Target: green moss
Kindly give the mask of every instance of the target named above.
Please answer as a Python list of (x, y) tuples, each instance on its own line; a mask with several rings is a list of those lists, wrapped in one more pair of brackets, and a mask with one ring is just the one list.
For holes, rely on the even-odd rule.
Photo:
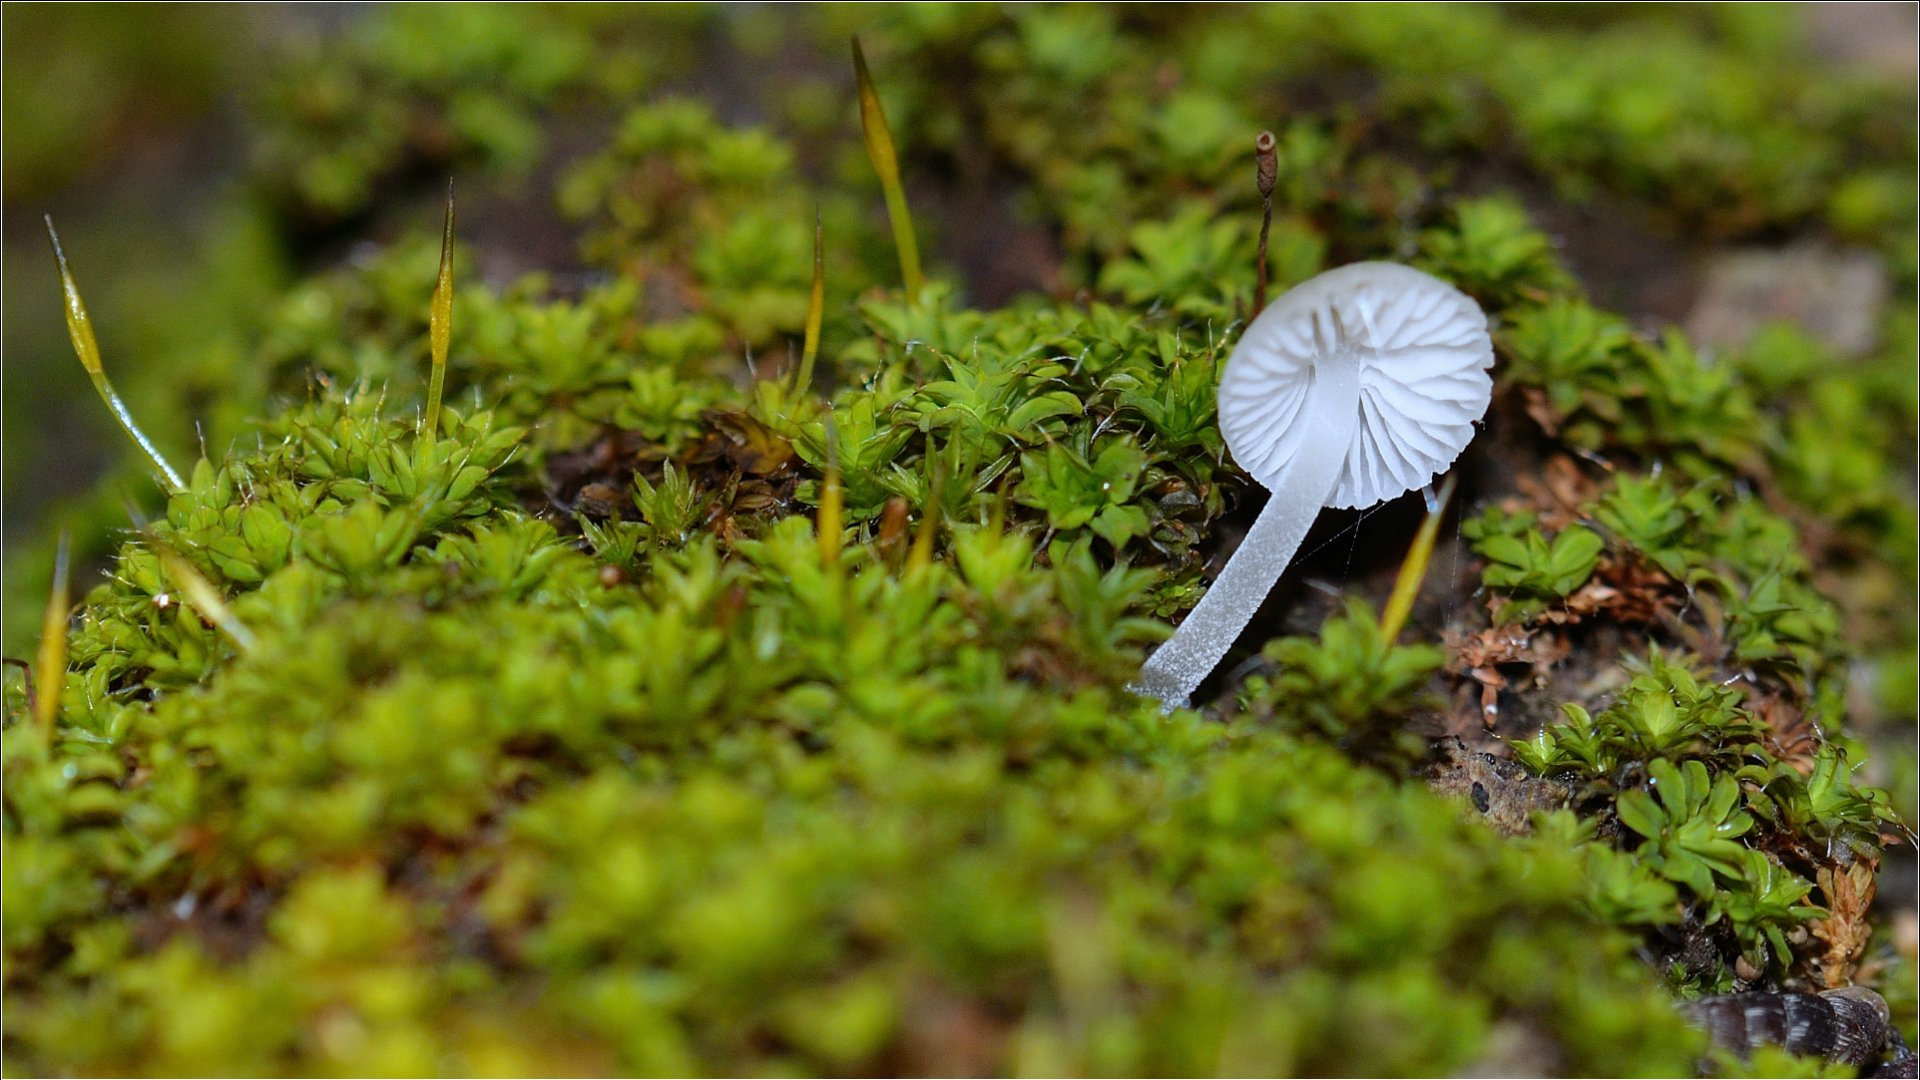
[(606, 5), (541, 8), (522, 13), (398, 8), (377, 12), (339, 33), (302, 35), (281, 49), (279, 71), (255, 88), (257, 129), (253, 137), (257, 170), (289, 213), (315, 224), (336, 221), (366, 210), (380, 186), (424, 167), (466, 166), (523, 175), (534, 165), (549, 134), (539, 118), (545, 110), (605, 108), (609, 100), (635, 94), (686, 68), (689, 39), (709, 17), (694, 7), (662, 13), (641, 26)]
[[(933, 276), (916, 305), (903, 303), (844, 82), (809, 82), (753, 127), (671, 98), (631, 103), (708, 14), (675, 15), (672, 34), (617, 11), (465, 19), (383, 12), (266, 92), (258, 159), (281, 218), (370, 210), (411, 162), (496, 177), (549, 162), (590, 276), (482, 279), (463, 245), (443, 432), (419, 433), (432, 217), (377, 254), (308, 277), (240, 320), (207, 327), (212, 409), (235, 427), (137, 534), (99, 509), (81, 535), (110, 567), (77, 608), (55, 732), (20, 723), (25, 687), (8, 677), (5, 746), (6, 1051), (27, 1072), (454, 1072), (1688, 1072), (1704, 1048), (1671, 1007), (1674, 992), (1868, 978), (1847, 935), (1867, 929), (1847, 874), (1870, 876), (1899, 818), (1851, 769), (1903, 722), (1913, 615), (1887, 593), (1914, 565), (1880, 552), (1912, 532), (1912, 388), (1893, 394), (1910, 312), (1853, 382), (1792, 328), (1720, 358), (1594, 303), (1520, 196), (1662, 204), (1680, 241), (1817, 225), (1855, 234), (1913, 215), (1884, 185), (1912, 148), (1865, 137), (1912, 102), (1868, 84), (1821, 84), (1764, 12), (1607, 15), (1594, 33), (1492, 8), (1233, 11), (930, 7), (753, 16), (706, 31), (747, 56), (783, 27), (832, 43), (860, 28), (911, 183), (933, 188), (965, 147), (1030, 220), (975, 222), (915, 193)], [(1278, 288), (1356, 258), (1410, 259), (1473, 292), (1497, 322), (1498, 398), (1462, 485), (1467, 587), (1435, 580), (1401, 641), (1385, 641), (1371, 612), (1404, 541), (1343, 573), (1344, 612), (1308, 600), (1257, 627), (1204, 708), (1166, 715), (1124, 689), (1257, 496), (1221, 446), (1212, 393), (1254, 290), (1251, 133), (1282, 115), (1271, 273)], [(1524, 838), (1498, 837), (1408, 775), (1471, 677), (1470, 643), (1492, 631), (1567, 638), (1569, 658), (1534, 691), (1560, 720), (1515, 735), (1514, 754), (1575, 794)], [(827, 240), (829, 313), (815, 386), (792, 385), (817, 206)], [(971, 228), (997, 242), (1038, 225), (1044, 254), (991, 291), (958, 255)], [(250, 644), (212, 626), (163, 548), (218, 587)], [(31, 550), (10, 558), (8, 626), (38, 621)], [(1458, 164), (1510, 131), (1523, 137), (1511, 174), (1463, 178)], [(1862, 715), (1845, 692), (1849, 668), (1878, 674), (1884, 705)], [(583, 122), (561, 151), (530, 120), (540, 109)], [(1362, 93), (1327, 106), (1315, 88), (1356, 76)], [(173, 400), (129, 383), (141, 415)]]

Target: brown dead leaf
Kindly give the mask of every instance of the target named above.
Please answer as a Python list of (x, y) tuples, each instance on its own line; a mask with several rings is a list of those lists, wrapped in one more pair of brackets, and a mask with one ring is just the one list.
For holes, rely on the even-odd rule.
[(1498, 715), (1498, 694), (1512, 684), (1508, 674), (1499, 670), (1502, 665), (1525, 665), (1525, 673), (1516, 673), (1536, 687), (1545, 687), (1549, 669), (1569, 655), (1570, 647), (1564, 635), (1512, 624), (1486, 628), (1466, 637), (1449, 634), (1446, 643), (1453, 658), (1450, 669), (1479, 685), (1480, 722), (1488, 729), (1492, 728)]
[(1544, 527), (1556, 532), (1580, 521), (1580, 507), (1591, 504), (1598, 496), (1600, 485), (1586, 474), (1574, 458), (1566, 454), (1555, 454), (1546, 461), (1537, 475), (1523, 474), (1515, 478), (1516, 488), (1538, 514), (1540, 522)]
[(578, 449), (553, 453), (547, 459), (547, 470), (556, 503), (568, 509), (584, 487), (595, 482), (624, 486), (642, 459), (663, 456), (664, 452), (639, 432), (608, 428), (597, 439)]
[(909, 523), (910, 507), (906, 499), (894, 495), (884, 506), (876, 535), (876, 545), (883, 559), (890, 565), (895, 564), (904, 550)]
[(744, 411), (708, 410), (702, 416), (709, 429), (702, 446), (694, 451), (689, 462), (699, 463), (716, 458), (723, 460), (747, 476), (767, 477), (779, 472), (793, 460), (794, 452), (790, 442)]
[(1776, 691), (1757, 689), (1747, 694), (1746, 707), (1768, 729), (1770, 748), (1776, 756), (1804, 774), (1811, 770), (1813, 759), (1822, 742), (1822, 733), (1801, 707), (1788, 696)]
[(1824, 984), (1829, 989), (1849, 985), (1872, 932), (1867, 915), (1875, 893), (1875, 864), (1865, 859), (1856, 859), (1844, 865), (1830, 864), (1819, 869), (1816, 878), (1830, 917), (1810, 923), (1811, 934), (1827, 946), (1816, 963)]
[(574, 504), (578, 512), (592, 519), (601, 520), (618, 515), (622, 508), (631, 504), (631, 498), (625, 492), (609, 483), (597, 481), (586, 484), (580, 489)]
[(1662, 571), (1634, 560), (1620, 560), (1604, 557), (1587, 583), (1568, 596), (1562, 607), (1543, 613), (1542, 620), (1559, 623), (1578, 622), (1596, 614), (1605, 613), (1613, 622), (1646, 625), (1665, 623), (1684, 603), (1687, 596), (1674, 580)]
[(983, 1075), (1006, 1071), (1007, 1046), (1014, 1029), (1014, 1018), (996, 1012), (989, 1005), (930, 980), (918, 980), (909, 988), (903, 1005), (899, 1038), (887, 1051), (874, 1075)]
[(1548, 437), (1558, 437), (1563, 418), (1551, 404), (1545, 391), (1535, 387), (1527, 387), (1522, 390), (1527, 415), (1537, 423)]

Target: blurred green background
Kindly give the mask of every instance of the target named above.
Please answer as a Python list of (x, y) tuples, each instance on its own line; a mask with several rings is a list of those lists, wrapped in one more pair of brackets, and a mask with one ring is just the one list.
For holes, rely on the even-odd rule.
[[(902, 21), (901, 11), (833, 7), (813, 13), (653, 4), (644, 14), (592, 5), (437, 14), (371, 5), (150, 5), (9, 4), (5, 24), (5, 509), (7, 550), (40, 533), (50, 506), (88, 491), (126, 452), (67, 348), (42, 214), (55, 216), (90, 304), (109, 369), (149, 431), (176, 457), (242, 433), (247, 394), (232, 402), (234, 360), (256, 345), (271, 302), (297, 274), (348, 261), (355, 249), (428, 221), (441, 178), (459, 172), (473, 208), (495, 201), (510, 213), (466, 218), (489, 233), (492, 276), (580, 265), (553, 210), (550, 164), (594, 138), (618, 101), (661, 87), (706, 98), (730, 121), (778, 118), (823, 132), (835, 129), (848, 80), (839, 54), (842, 31)], [(1742, 36), (1762, 50), (1808, 50), (1846, 72), (1913, 80), (1914, 8), (1904, 4), (1668, 6), (1659, 19), (1700, 22), (1712, 36)], [(1601, 301), (1678, 321), (1701, 299), (1704, 258), (1640, 244), (1631, 230), (1611, 244), (1574, 240), (1573, 260)], [(1521, 5), (1506, 17), (1552, 26), (1597, 28), (1650, 15), (1639, 5)], [(947, 246), (984, 300), (1035, 281), (996, 281), (993, 253), (967, 250), (964, 233)], [(936, 6), (908, 21), (966, 23), (991, 13), (945, 14)], [(503, 24), (517, 20), (539, 28), (503, 45)]]

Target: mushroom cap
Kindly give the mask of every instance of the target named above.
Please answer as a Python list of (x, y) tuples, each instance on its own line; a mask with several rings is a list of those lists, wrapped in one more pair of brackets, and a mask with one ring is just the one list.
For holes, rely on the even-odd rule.
[(1424, 485), (1453, 462), (1471, 438), (1490, 401), (1493, 352), (1485, 314), (1469, 296), (1445, 282), (1405, 265), (1366, 261), (1329, 270), (1286, 292), (1260, 313), (1241, 338), (1227, 362), (1218, 391), (1219, 421), (1233, 459), (1270, 489), (1310, 435), (1301, 419), (1319, 368), (1333, 364), (1359, 365), (1358, 423), (1328, 507), (1364, 508)]

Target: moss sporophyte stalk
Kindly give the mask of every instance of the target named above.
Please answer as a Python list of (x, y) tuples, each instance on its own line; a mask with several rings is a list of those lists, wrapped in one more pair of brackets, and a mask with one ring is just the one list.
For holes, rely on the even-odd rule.
[(63, 311), (73, 350), (101, 398), (125, 433), (132, 439), (149, 461), (170, 494), (182, 490), (182, 482), (177, 472), (167, 462), (136, 423), (106, 374), (91, 320), (67, 263), (66, 257), (50, 215), (45, 221), (57, 262), (64, 302)]
[[(1876, 311), (1880, 344), (1845, 357), (1803, 325), (1709, 346), (1597, 255), (1624, 245), (1679, 270), (1739, 244), (1841, 238), (1912, 292), (1912, 86), (1847, 75), (1800, 51), (1796, 8), (1279, 7), (1234, 8), (380, 8), (246, 76), (248, 193), (156, 290), (140, 286), (138, 221), (105, 229), (63, 198), (59, 283), (74, 353), (126, 434), (127, 465), (8, 558), (8, 674), (4, 734), (4, 1051), (20, 1073), (361, 1074), (1757, 1074), (1889, 1068), (1913, 1024), (1913, 960), (1893, 882), (1912, 820), (1912, 311)], [(689, 100), (691, 55), (741, 76), (718, 105)], [(87, 278), (114, 384), (64, 256), (128, 280)], [(1167, 708), (1128, 689), (1185, 653)], [(33, 126), (8, 124), (9, 170), (34, 152)], [(460, 177), (459, 233), (437, 186)]]

